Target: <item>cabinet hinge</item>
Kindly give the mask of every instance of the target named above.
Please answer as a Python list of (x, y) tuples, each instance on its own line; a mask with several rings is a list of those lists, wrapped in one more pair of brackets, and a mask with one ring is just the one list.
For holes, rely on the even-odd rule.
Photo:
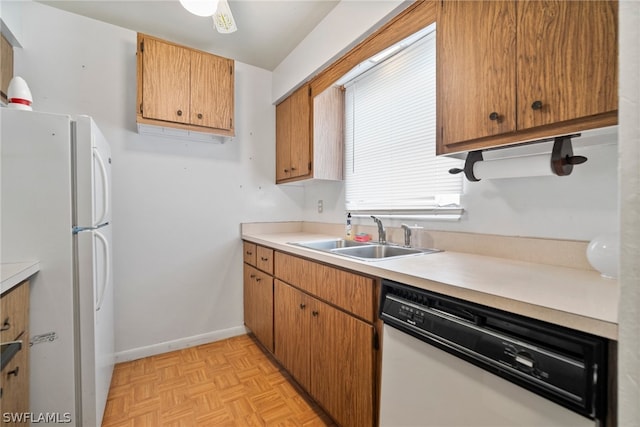
[(311, 97), (312, 95), (312, 90), (311, 86), (309, 86), (308, 91), (308, 96)]
[(230, 118), (230, 124), (229, 126), (231, 130), (233, 127), (233, 120), (234, 119)]
[(144, 52), (144, 44), (143, 40), (140, 44), (140, 51), (143, 52)]
[(311, 171), (312, 169), (312, 162), (309, 162), (308, 165), (308, 171)]
[(143, 112), (143, 105), (141, 102), (140, 107), (140, 114), (144, 113)]
[(230, 75), (233, 75), (233, 66), (231, 65), (229, 65)]

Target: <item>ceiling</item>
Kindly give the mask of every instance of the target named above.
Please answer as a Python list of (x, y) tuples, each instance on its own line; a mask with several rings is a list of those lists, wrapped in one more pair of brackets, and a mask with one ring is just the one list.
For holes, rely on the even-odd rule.
[(214, 28), (212, 18), (195, 16), (185, 10), (177, 0), (144, 0), (140, 1), (118, 0), (94, 0), (90, 1), (66, 0), (38, 1), (53, 7), (133, 30), (155, 36), (180, 44), (226, 57), (272, 71), (315, 27), (340, 1), (330, 0), (228, 0), (233, 15), (238, 29), (234, 34), (220, 34)]

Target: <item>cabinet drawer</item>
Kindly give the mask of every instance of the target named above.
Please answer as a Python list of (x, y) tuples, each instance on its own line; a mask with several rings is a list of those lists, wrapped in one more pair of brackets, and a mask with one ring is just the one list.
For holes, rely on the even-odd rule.
[(2, 330), (0, 333), (0, 341), (5, 342), (14, 340), (27, 329), (29, 314), (28, 306), (29, 300), (29, 282), (26, 281), (15, 287), (0, 297), (0, 325)]
[(254, 266), (256, 266), (257, 252), (256, 244), (251, 243), (247, 242), (243, 242), (243, 258), (244, 262)]
[[(24, 413), (29, 411), (29, 387), (28, 364), (28, 341), (22, 348), (11, 360), (1, 372), (0, 388), (1, 386), (0, 405), (3, 413)], [(11, 424), (11, 425), (24, 426), (29, 425), (26, 423)]]
[(308, 292), (369, 322), (373, 322), (375, 318), (374, 307), (374, 279), (304, 259), (279, 252), (275, 252), (274, 275), (281, 280)]
[(273, 249), (268, 248), (260, 246), (257, 246), (257, 250), (256, 265), (259, 269), (270, 274), (273, 274)]

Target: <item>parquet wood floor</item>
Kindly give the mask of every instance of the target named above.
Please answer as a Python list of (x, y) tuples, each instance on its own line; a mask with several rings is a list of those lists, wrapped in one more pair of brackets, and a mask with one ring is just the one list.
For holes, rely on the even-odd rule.
[(174, 426), (179, 427), (208, 426), (238, 427), (267, 426), (335, 426), (327, 415), (322, 412), (260, 346), (248, 334), (212, 343), (119, 364), (115, 367), (104, 416), (102, 427)]

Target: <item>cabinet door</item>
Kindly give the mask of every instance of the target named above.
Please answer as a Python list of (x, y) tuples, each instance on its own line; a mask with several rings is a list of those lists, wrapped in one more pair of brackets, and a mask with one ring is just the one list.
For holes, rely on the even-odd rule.
[(0, 97), (3, 102), (8, 102), (8, 87), (10, 82), (13, 77), (13, 47), (6, 39), (3, 34), (0, 38)]
[(356, 427), (373, 425), (374, 365), (373, 330), (372, 326), (326, 304), (316, 300), (311, 305), (311, 335), (312, 339), (311, 368), (312, 385), (310, 393), (340, 425), (347, 427), (351, 426)]
[(245, 325), (253, 332), (256, 337), (269, 351), (273, 352), (273, 281), (272, 277), (246, 264), (244, 266), (244, 313)]
[(515, 28), (515, 1), (438, 1), (437, 54), (437, 118), (439, 131), (437, 137), (439, 147), (461, 142), (509, 132), (516, 130), (515, 111), (516, 107)]
[[(15, 340), (20, 336), (28, 329), (29, 315), (29, 282), (25, 281), (3, 294), (0, 300), (0, 324), (1, 328), (0, 337), (0, 342), (6, 342)], [(27, 347), (28, 347), (28, 335), (22, 338), (26, 340)]]
[(306, 390), (310, 390), (311, 384), (309, 366), (310, 348), (309, 323), (312, 298), (290, 286), (276, 279), (274, 287), (274, 334), (275, 338), (274, 353), (276, 357), (285, 368)]
[(292, 96), (291, 115), (292, 113), (291, 130), (291, 178), (308, 175), (310, 172), (311, 136), (312, 132), (311, 113), (311, 96), (308, 84), (296, 91)]
[(290, 177), (291, 153), (291, 123), (292, 119), (291, 106), (292, 105), (291, 98), (287, 98), (276, 106), (276, 182), (279, 182)]
[[(29, 345), (27, 341), (19, 352), (14, 356), (0, 373), (2, 379), (0, 382), (2, 392), (0, 395), (0, 405), (3, 414), (12, 414), (25, 413), (29, 411)], [(11, 426), (29, 426), (28, 422), (22, 423), (10, 423)], [(5, 425), (3, 421), (2, 425)]]
[(191, 94), (191, 123), (195, 125), (223, 129), (233, 129), (234, 94), (233, 61), (228, 59), (205, 53), (194, 51), (191, 54), (191, 84), (194, 89)]
[(310, 174), (311, 150), (311, 99), (309, 86), (305, 85), (276, 106), (276, 181), (279, 182), (283, 180), (305, 176)]
[(517, 51), (518, 55), (518, 129), (524, 129), (590, 116), (617, 110), (618, 71), (617, 66), (617, 1), (536, 1), (524, 0), (517, 3), (518, 15)]
[(190, 103), (190, 51), (184, 48), (150, 38), (145, 38), (144, 42), (142, 79), (144, 103), (142, 113), (144, 118), (183, 123), (189, 123), (190, 117), (189, 107)]

